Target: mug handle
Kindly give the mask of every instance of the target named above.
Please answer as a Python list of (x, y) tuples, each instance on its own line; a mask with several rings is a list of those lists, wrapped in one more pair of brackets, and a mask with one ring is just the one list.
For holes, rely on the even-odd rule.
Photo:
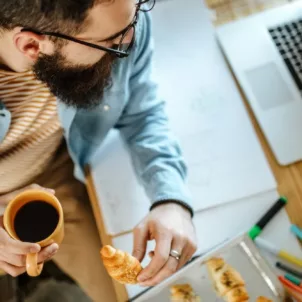
[(36, 277), (40, 275), (42, 271), (44, 264), (45, 263), (42, 263), (38, 264), (38, 254), (36, 253), (29, 253), (31, 254), (27, 254), (26, 261), (26, 266), (27, 274), (32, 277)]

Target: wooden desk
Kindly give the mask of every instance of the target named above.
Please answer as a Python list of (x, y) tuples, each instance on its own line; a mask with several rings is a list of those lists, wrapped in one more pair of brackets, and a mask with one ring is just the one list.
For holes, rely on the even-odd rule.
[[(101, 241), (103, 245), (113, 245), (112, 237), (106, 232), (106, 230), (104, 222), (102, 218), (103, 216), (101, 209), (99, 205), (99, 201), (95, 190), (93, 179), (90, 172), (89, 168), (88, 167), (86, 171), (87, 189), (92, 207), (96, 221), (97, 227), (100, 235)], [(120, 284), (117, 282), (113, 280), (113, 283), (117, 299), (118, 302), (124, 302), (128, 300), (128, 294), (124, 285)], [(101, 257), (100, 260), (101, 262)]]
[(215, 12), (215, 17), (213, 20), (214, 24), (219, 25), (229, 22), (233, 20), (245, 17), (251, 14), (255, 13), (271, 8), (281, 5), (286, 4), (292, 1), (297, 1), (295, 0), (205, 0), (209, 8)]

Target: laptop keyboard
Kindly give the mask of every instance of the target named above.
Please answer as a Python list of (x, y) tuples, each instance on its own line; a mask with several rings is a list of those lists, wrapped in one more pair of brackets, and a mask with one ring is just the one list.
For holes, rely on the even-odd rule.
[(269, 29), (269, 32), (273, 40), (283, 59), (299, 89), (302, 93), (302, 19), (296, 21), (273, 28)]

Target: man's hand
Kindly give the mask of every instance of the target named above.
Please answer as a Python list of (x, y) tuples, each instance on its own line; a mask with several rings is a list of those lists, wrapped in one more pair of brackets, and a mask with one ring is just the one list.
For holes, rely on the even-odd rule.
[[(55, 255), (58, 250), (58, 245), (54, 243), (48, 246), (41, 250), (41, 248), (38, 244), (32, 243), (27, 243), (15, 240), (10, 237), (5, 230), (3, 224), (3, 218), (4, 217), (0, 216), (0, 269), (1, 269), (10, 275), (14, 277), (18, 276), (26, 271), (26, 255), (29, 253), (39, 253), (38, 258), (38, 262), (43, 262), (51, 259)], [(55, 191), (53, 190), (44, 188), (38, 185), (31, 185), (20, 190), (16, 191), (0, 196), (0, 205), (6, 205), (19, 194), (23, 191), (30, 189), (37, 189), (44, 190), (54, 195)]]
[[(173, 203), (168, 203), (155, 207), (150, 213), (134, 230), (134, 248), (133, 255), (140, 261), (142, 261), (146, 252), (147, 240), (156, 240), (156, 246), (152, 260), (148, 266), (140, 273), (138, 280), (142, 286), (153, 286), (159, 283), (174, 273), (190, 260), (197, 248), (197, 243), (195, 231), (189, 211), (177, 204)], [(177, 251), (181, 256), (179, 260), (170, 256), (171, 249)]]

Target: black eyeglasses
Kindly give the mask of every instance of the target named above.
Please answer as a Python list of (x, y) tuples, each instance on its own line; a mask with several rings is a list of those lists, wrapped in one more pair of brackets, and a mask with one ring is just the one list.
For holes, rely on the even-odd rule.
[[(148, 12), (152, 10), (155, 6), (156, 0), (136, 0), (136, 10), (134, 18), (132, 22), (121, 32), (120, 32), (118, 36), (121, 36), (120, 42), (116, 45), (111, 48), (94, 44), (81, 40), (75, 38), (67, 35), (56, 32), (39, 31), (35, 29), (29, 28), (23, 28), (20, 32), (31, 32), (40, 35), (45, 35), (67, 40), (96, 49), (104, 51), (110, 53), (115, 54), (117, 57), (122, 58), (128, 57), (133, 46), (135, 42), (135, 32), (136, 26), (138, 22), (139, 12)], [(132, 33), (132, 37), (130, 42), (126, 42), (128, 36)]]

